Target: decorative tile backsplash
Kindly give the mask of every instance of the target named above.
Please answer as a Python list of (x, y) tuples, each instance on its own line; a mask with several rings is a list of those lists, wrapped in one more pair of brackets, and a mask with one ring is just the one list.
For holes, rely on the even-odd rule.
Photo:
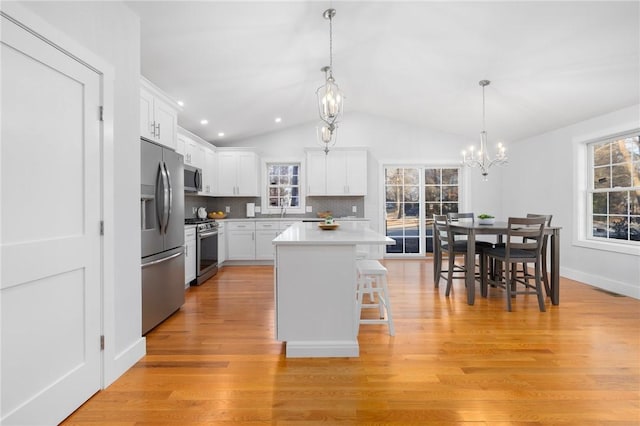
[[(225, 211), (226, 206), (230, 206), (230, 212), (228, 218), (246, 218), (246, 203), (253, 203), (257, 206), (261, 205), (261, 197), (205, 197), (185, 194), (185, 218), (192, 218), (197, 216), (193, 209), (200, 207), (205, 207), (208, 212), (215, 211)], [(356, 216), (354, 217), (364, 218), (364, 196), (356, 196), (352, 197), (306, 197), (306, 206), (311, 206), (313, 211), (304, 215), (294, 214), (288, 214), (285, 216), (291, 218), (302, 217), (317, 217), (317, 212), (326, 211), (332, 211), (334, 217)], [(273, 217), (273, 215), (261, 215), (261, 213), (256, 213), (256, 218), (265, 217)], [(352, 206), (356, 206), (357, 213), (352, 212)]]

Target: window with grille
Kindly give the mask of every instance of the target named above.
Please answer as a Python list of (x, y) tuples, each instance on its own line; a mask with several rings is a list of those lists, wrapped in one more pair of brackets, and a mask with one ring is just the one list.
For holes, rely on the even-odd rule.
[(300, 174), (300, 163), (267, 163), (266, 168), (267, 174), (266, 178), (267, 186), (266, 190), (267, 196), (267, 209), (274, 211), (278, 211), (282, 209), (297, 209), (301, 207)]
[(588, 228), (587, 235), (592, 239), (640, 245), (640, 135), (636, 133), (590, 143), (588, 147), (590, 170), (588, 197)]

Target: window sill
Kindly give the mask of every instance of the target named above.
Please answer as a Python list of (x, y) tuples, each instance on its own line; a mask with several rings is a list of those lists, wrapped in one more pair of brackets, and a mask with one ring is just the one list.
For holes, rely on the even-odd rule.
[(640, 247), (627, 244), (624, 244), (606, 241), (600, 241), (584, 239), (574, 240), (573, 245), (575, 246), (597, 250), (607, 251), (631, 255), (640, 257)]

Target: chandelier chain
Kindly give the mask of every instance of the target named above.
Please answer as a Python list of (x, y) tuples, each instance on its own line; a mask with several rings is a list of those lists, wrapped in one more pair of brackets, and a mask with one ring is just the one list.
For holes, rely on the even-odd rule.
[(329, 73), (332, 78), (333, 77), (332, 72), (332, 46), (333, 42), (332, 37), (332, 15), (330, 12), (329, 17), (329, 30), (330, 28), (329, 41), (330, 58)]
[(482, 88), (482, 95), (483, 93), (482, 100), (482, 112), (483, 110), (482, 119), (482, 127), (483, 131), (486, 131), (485, 114), (485, 85), (483, 85)]

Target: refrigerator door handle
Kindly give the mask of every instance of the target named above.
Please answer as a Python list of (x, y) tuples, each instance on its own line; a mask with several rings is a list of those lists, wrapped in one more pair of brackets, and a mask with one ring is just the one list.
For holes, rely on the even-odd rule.
[(163, 204), (166, 197), (161, 197), (159, 193), (161, 184), (163, 187), (164, 192), (164, 171), (160, 162), (156, 179), (156, 194), (155, 198), (156, 206), (156, 211), (158, 222), (158, 226), (160, 234), (162, 234), (165, 225), (164, 222), (164, 208)]
[(179, 252), (165, 258), (160, 259), (146, 263), (141, 264), (141, 268), (145, 268), (154, 265), (165, 262), (172, 259), (184, 254), (182, 251)]
[(169, 223), (168, 222), (169, 197), (169, 186), (168, 177), (166, 173), (166, 167), (163, 161), (161, 165), (162, 170), (163, 180), (163, 208), (164, 230), (162, 233), (166, 234), (167, 232)]
[(171, 181), (171, 176), (166, 164), (166, 162), (163, 162), (163, 167), (164, 167), (167, 184), (168, 191), (167, 192), (167, 202), (165, 203), (166, 219), (165, 234), (168, 232), (169, 220), (171, 216), (173, 203), (173, 191)]

